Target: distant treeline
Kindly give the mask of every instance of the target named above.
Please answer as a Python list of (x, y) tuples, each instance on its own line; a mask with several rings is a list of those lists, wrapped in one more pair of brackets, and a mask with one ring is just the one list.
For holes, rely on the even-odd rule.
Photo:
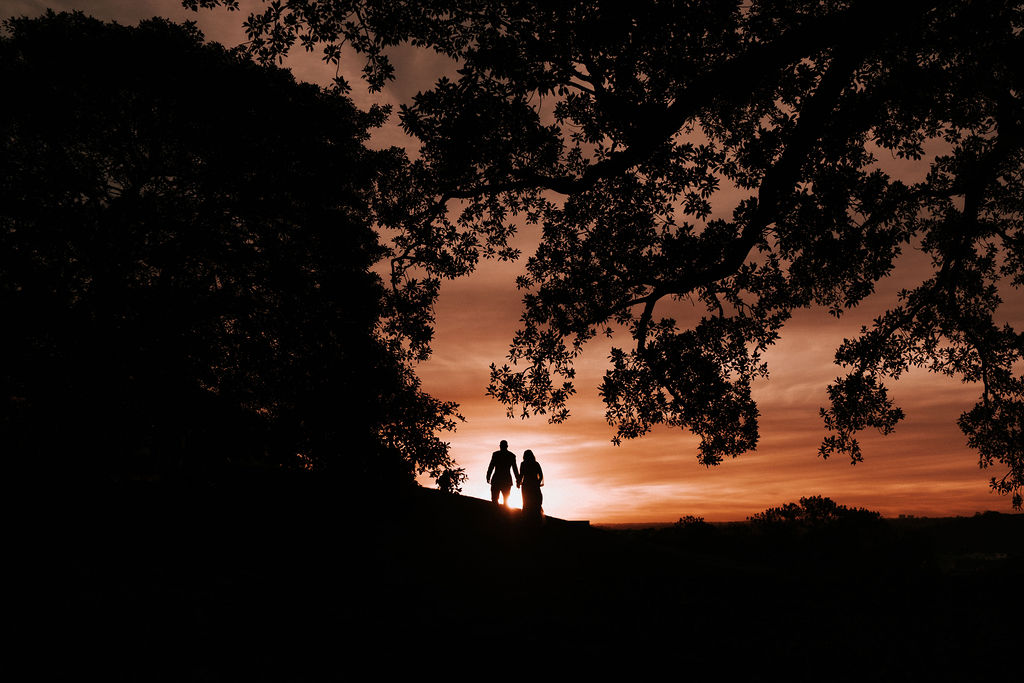
[(823, 496), (811, 496), (754, 514), (746, 522), (708, 523), (702, 517), (687, 515), (672, 524), (646, 529), (631, 528), (625, 533), (693, 552), (702, 552), (749, 561), (779, 563), (805, 571), (824, 562), (834, 576), (861, 575), (868, 570), (878, 577), (894, 571), (920, 571), (1019, 572), (1024, 566), (1024, 515), (989, 512), (968, 517), (888, 519), (866, 508), (849, 508)]

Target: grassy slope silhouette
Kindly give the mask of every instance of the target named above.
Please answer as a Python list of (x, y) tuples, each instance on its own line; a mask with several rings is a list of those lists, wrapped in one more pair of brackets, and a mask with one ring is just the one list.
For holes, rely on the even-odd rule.
[(339, 497), (333, 486), (308, 476), (198, 490), (134, 484), (105, 491), (62, 493), (60, 506), (48, 506), (41, 533), (58, 619), (50, 625), (52, 638), (82, 646), (78, 667), (98, 667), (111, 677), (156, 680), (283, 680), (335, 678), (359, 661), (400, 667), (394, 653), (412, 650), (453, 657), (485, 656), (496, 647), (535, 648), (587, 668), (616, 657), (672, 661), (676, 666), (750, 670), (759, 676), (775, 670), (839, 681), (875, 675), (912, 680), (954, 670), (994, 676), (1020, 642), (1020, 624), (997, 627), (999, 614), (1020, 614), (1024, 516), (995, 514), (947, 520), (883, 520), (871, 529), (763, 530), (749, 524), (672, 526), (658, 529), (619, 531), (549, 521), (538, 529), (481, 501), (420, 489), (397, 494)]

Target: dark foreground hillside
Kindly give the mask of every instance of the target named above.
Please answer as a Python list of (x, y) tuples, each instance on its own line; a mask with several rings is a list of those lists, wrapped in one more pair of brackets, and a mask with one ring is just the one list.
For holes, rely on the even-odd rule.
[(480, 501), (423, 490), (373, 499), (339, 495), (332, 484), (301, 479), (285, 482), (252, 481), (198, 490), (145, 485), (72, 492), (36, 502), (28, 556), (38, 571), (30, 585), (31, 631), (56, 654), (35, 664), (41, 679), (63, 666), (114, 680), (364, 680), (410, 669), (487, 676), (505, 667), (515, 674), (527, 657), (533, 670), (593, 670), (624, 663), (640, 673), (659, 662), (671, 664), (674, 679), (713, 669), (717, 678), (847, 680), (985, 680), (1017, 669), (1021, 639), (1024, 515), (991, 515), (951, 520), (879, 521), (871, 526), (794, 530), (696, 524), (639, 531), (615, 531), (550, 521), (537, 529)]

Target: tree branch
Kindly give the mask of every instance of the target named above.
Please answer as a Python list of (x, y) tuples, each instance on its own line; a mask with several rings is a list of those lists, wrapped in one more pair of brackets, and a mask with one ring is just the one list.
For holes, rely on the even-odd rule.
[[(598, 181), (618, 174), (642, 162), (661, 144), (670, 139), (690, 119), (713, 100), (737, 103), (748, 98), (769, 74), (804, 57), (832, 48), (843, 53), (855, 35), (862, 52), (917, 17), (933, 3), (921, 1), (900, 3), (895, 10), (891, 2), (875, 1), (857, 3), (853, 8), (837, 14), (813, 19), (787, 32), (772, 44), (758, 44), (736, 57), (706, 71), (674, 95), (673, 103), (655, 117), (637, 107), (633, 113), (639, 118), (649, 116), (628, 148), (588, 167), (581, 176), (551, 176), (524, 169), (515, 174), (516, 182), (478, 187), (476, 193), (507, 191), (511, 188), (539, 187), (567, 195), (590, 189)], [(883, 10), (888, 19), (889, 31), (879, 31), (878, 18)]]

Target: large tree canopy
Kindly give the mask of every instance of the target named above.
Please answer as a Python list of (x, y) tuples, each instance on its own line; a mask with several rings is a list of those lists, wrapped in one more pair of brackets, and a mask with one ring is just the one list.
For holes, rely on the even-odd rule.
[(0, 87), (6, 102), (0, 113), (0, 251), (0, 306), (4, 319), (2, 434), (7, 455), (50, 464), (56, 474), (194, 472), (229, 458), (285, 467), (334, 470), (355, 482), (409, 480), (414, 470), (440, 476), (453, 464), (435, 431), (451, 427), (455, 407), (425, 395), (406, 361), (382, 337), (384, 288), (369, 268), (383, 253), (371, 225), (380, 176), (405, 156), (367, 150), (363, 143), (380, 116), (359, 111), (346, 96), (295, 81), (287, 70), (257, 65), (244, 53), (205, 43), (196, 27), (153, 19), (133, 29), (73, 14), (49, 14), (39, 19), (9, 19), (0, 38)]
[[(296, 42), (336, 62), (346, 44), (366, 56), (365, 78), (376, 89), (393, 76), (386, 49), (405, 42), (449, 56), (459, 65), (456, 80), (442, 78), (401, 109), (401, 126), (422, 143), (409, 182), (433, 197), (411, 213), (392, 249), (395, 288), (429, 300), (431, 279), (411, 279), (410, 266), (444, 278), (470, 270), (479, 256), (513, 257), (506, 241), (520, 219), (542, 225), (542, 243), (526, 264), (523, 325), (510, 346), (511, 365), (493, 368), (490, 392), (513, 410), (565, 419), (575, 360), (588, 340), (605, 333), (629, 340), (614, 351), (601, 389), (609, 420), (625, 438), (637, 437), (659, 422), (690, 429), (701, 438), (699, 460), (710, 465), (755, 447), (759, 431), (750, 382), (769, 373), (762, 357), (795, 309), (820, 306), (836, 317), (861, 303), (911, 246), (930, 257), (933, 271), (836, 353), (845, 373), (828, 388), (831, 404), (821, 412), (830, 432), (819, 453), (862, 458), (855, 434), (868, 427), (890, 432), (902, 417), (884, 385), (914, 366), (980, 384), (980, 401), (959, 420), (982, 465), (1000, 467), (991, 485), (1020, 504), (1024, 473), (1024, 336), (997, 318), (1001, 298), (1024, 285), (1024, 177), (1024, 8), (1011, 0), (908, 0), (904, 2), (813, 0), (579, 2), (278, 0), (256, 11), (246, 22), (252, 51), (265, 61), (281, 58)], [(878, 159), (891, 154), (927, 165), (924, 180), (908, 183), (886, 172)], [(692, 300), (699, 312), (691, 324), (664, 312)], [(743, 199), (712, 217), (712, 203), (739, 192)], [(185, 0), (188, 6), (238, 5), (234, 0)]]

